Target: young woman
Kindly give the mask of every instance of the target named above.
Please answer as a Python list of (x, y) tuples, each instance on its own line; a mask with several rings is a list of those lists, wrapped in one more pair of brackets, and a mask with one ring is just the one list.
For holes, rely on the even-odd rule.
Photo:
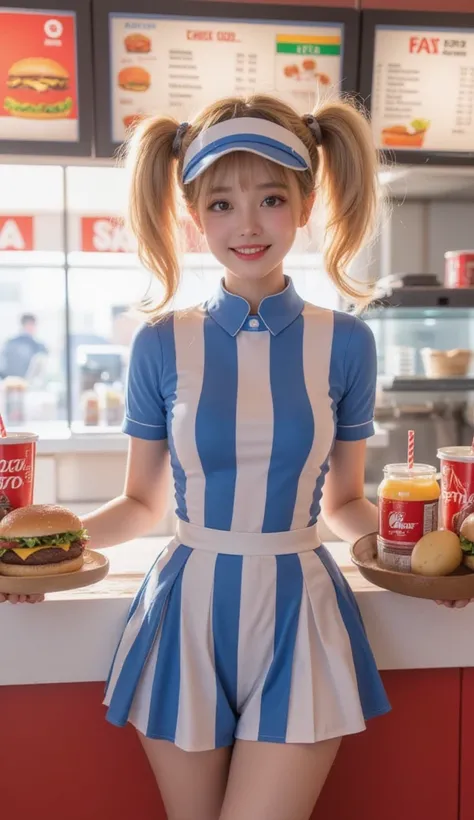
[[(108, 720), (120, 726), (130, 721), (136, 728), (158, 782), (170, 820), (308, 820), (344, 735), (363, 731), (367, 719), (390, 709), (353, 595), (333, 560), (318, 538), (316, 523), (321, 509), (334, 532), (349, 542), (377, 528), (377, 509), (363, 497), (366, 439), (372, 434), (376, 371), (375, 342), (365, 323), (353, 316), (304, 303), (282, 270), (298, 229), (308, 222), (317, 191), (325, 198), (328, 212), (327, 272), (342, 294), (354, 300), (362, 299), (345, 270), (371, 230), (377, 205), (377, 160), (367, 121), (347, 103), (329, 103), (304, 118), (273, 97), (255, 96), (246, 101), (234, 97), (214, 103), (189, 125), (159, 116), (144, 123), (132, 138), (129, 155), (131, 174), (130, 214), (143, 262), (164, 285), (165, 298), (134, 338), (129, 374), (125, 431), (131, 437), (124, 494), (83, 520), (95, 548), (110, 546), (147, 533), (167, 509), (169, 465), (173, 473), (177, 510), (177, 534), (151, 567), (133, 603), (110, 670), (105, 699)], [(175, 235), (178, 188), (210, 249), (226, 271), (220, 287), (208, 303), (181, 313), (163, 311), (177, 290), (180, 275)]]

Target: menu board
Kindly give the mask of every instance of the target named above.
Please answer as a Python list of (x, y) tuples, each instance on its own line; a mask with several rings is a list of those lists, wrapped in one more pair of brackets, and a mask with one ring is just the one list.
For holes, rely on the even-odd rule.
[(54, 12), (8, 8), (0, 8), (0, 140), (68, 142), (74, 143), (79, 141), (79, 119), (76, 16), (74, 12)]
[(202, 107), (221, 97), (236, 94), (267, 93), (275, 94), (289, 103), (302, 114), (311, 110), (319, 100), (338, 94), (341, 86), (344, 24), (303, 21), (290, 23), (271, 20), (245, 20), (146, 15), (122, 14), (109, 15), (111, 122), (111, 141), (118, 144), (125, 139), (128, 127), (141, 117), (151, 114), (169, 114), (182, 121), (192, 118)]
[(460, 30), (446, 27), (415, 28), (407, 26), (377, 25), (375, 31), (371, 102), (372, 125), (376, 142), (379, 148), (404, 152), (427, 152), (459, 154), (474, 152), (474, 27)]

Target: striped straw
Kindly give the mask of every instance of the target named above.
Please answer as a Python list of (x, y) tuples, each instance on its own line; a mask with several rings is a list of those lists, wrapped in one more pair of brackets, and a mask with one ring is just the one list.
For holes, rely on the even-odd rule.
[(415, 436), (415, 432), (411, 429), (408, 433), (408, 466), (409, 470), (412, 470), (414, 466), (414, 458)]
[(7, 437), (7, 432), (1, 414), (0, 415), (0, 437)]

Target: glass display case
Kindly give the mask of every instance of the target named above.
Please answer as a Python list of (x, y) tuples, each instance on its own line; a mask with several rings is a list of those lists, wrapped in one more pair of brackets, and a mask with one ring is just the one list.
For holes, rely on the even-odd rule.
[(388, 297), (371, 308), (366, 317), (366, 321), (372, 329), (377, 345), (379, 375), (386, 385), (393, 381), (399, 389), (406, 380), (405, 389), (416, 389), (420, 380), (423, 387), (427, 387), (427, 380), (435, 382), (431, 387), (439, 390), (439, 380), (447, 379), (448, 389), (463, 389), (468, 384), (465, 380), (474, 375), (474, 288), (450, 290), (436, 286), (431, 288), (413, 287), (395, 291)]
[(464, 294), (465, 304), (459, 307), (439, 306), (379, 307), (370, 311), (366, 319), (375, 336), (378, 354), (378, 368), (380, 376), (401, 381), (405, 379), (420, 380), (453, 379), (457, 378), (461, 380), (474, 375), (474, 292)]
[(436, 454), (439, 447), (472, 443), (474, 431), (474, 289), (456, 290), (450, 291), (438, 286), (430, 288), (403, 288), (371, 309), (365, 317), (375, 336), (378, 356), (378, 385), (375, 417), (381, 428), (387, 432), (388, 448), (382, 453), (373, 452), (367, 468), (367, 483), (378, 483), (383, 467), (383, 459), (387, 462), (403, 460), (406, 453), (408, 430), (415, 430), (417, 461), (437, 465)]
[[(0, 409), (10, 430), (31, 427), (44, 436), (62, 431), (85, 432), (119, 431), (121, 423), (130, 341), (138, 325), (145, 319), (137, 306), (145, 296), (158, 300), (161, 294), (160, 286), (139, 262), (132, 239), (121, 222), (126, 208), (126, 175), (123, 168), (94, 165), (0, 165)], [(318, 245), (320, 213), (316, 211), (310, 228), (300, 232), (285, 265), (302, 297), (325, 307), (339, 307), (339, 297), (326, 276)], [(205, 247), (183, 210), (180, 233), (183, 240), (182, 279), (174, 306), (181, 309), (203, 301), (214, 292), (223, 271)]]

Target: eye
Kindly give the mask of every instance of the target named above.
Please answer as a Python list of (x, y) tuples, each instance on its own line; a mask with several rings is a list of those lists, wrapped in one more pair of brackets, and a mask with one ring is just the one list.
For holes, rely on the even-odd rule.
[(224, 200), (220, 200), (213, 203), (209, 206), (209, 210), (216, 212), (225, 212), (229, 210), (231, 206), (229, 202)]
[(262, 204), (266, 207), (273, 208), (277, 207), (282, 204), (284, 204), (286, 200), (279, 196), (275, 195), (271, 195), (266, 197)]

